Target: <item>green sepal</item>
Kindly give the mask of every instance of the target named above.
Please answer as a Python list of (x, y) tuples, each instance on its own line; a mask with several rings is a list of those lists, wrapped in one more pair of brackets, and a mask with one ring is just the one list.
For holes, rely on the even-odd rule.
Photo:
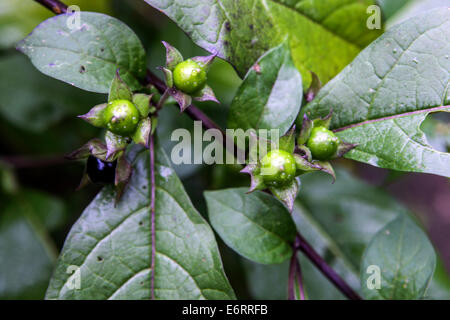
[(298, 154), (293, 154), (296, 164), (297, 169), (296, 176), (306, 173), (314, 171), (318, 171), (321, 170), (321, 167), (309, 161)]
[(166, 86), (169, 88), (174, 88), (173, 75), (172, 71), (167, 68), (163, 67), (159, 67), (158, 69), (159, 69), (163, 72), (165, 80)]
[(151, 134), (152, 136), (155, 132), (157, 127), (158, 121), (158, 119), (155, 115), (154, 117), (151, 117)]
[(207, 85), (206, 84), (202, 90), (201, 90), (193, 96), (193, 99), (197, 101), (213, 101), (217, 103), (220, 103), (215, 96), (214, 92), (213, 92), (212, 88)]
[(312, 160), (312, 154), (310, 150), (307, 146), (303, 145), (297, 145), (296, 148), (295, 152), (304, 158), (308, 161), (311, 162)]
[(212, 54), (214, 55), (204, 56), (198, 56), (191, 58), (194, 61), (202, 68), (204, 68), (206, 72), (210, 70), (209, 69), (212, 63), (216, 56), (216, 54)]
[(152, 94), (149, 95), (141, 93), (137, 93), (132, 96), (132, 101), (138, 110), (141, 117), (141, 119), (147, 117), (150, 112), (151, 106), (151, 104)]
[(269, 189), (274, 196), (284, 203), (289, 210), (291, 212), (292, 212), (294, 204), (294, 202), (297, 196), (301, 183), (299, 178), (297, 176), (291, 183), (291, 184), (281, 187), (269, 187)]
[(307, 115), (305, 114), (304, 114), (301, 128), (299, 136), (297, 140), (297, 145), (300, 146), (306, 144), (307, 141), (311, 133), (313, 126), (313, 121), (309, 119)]
[(279, 144), (278, 149), (283, 150), (289, 153), (293, 153), (295, 148), (295, 124), (286, 134), (279, 139)]
[(305, 95), (306, 98), (306, 102), (311, 102), (317, 95), (320, 90), (322, 86), (321, 82), (319, 78), (314, 72), (311, 72), (310, 71), (312, 80), (310, 86), (307, 91)]
[(110, 102), (116, 100), (125, 100), (132, 101), (132, 92), (130, 88), (128, 86), (121, 78), (119, 74), (119, 70), (117, 70), (114, 78), (111, 84), (109, 93), (108, 98), (108, 102)]
[(318, 167), (319, 167), (319, 170), (329, 174), (333, 177), (333, 184), (336, 180), (336, 176), (333, 168), (330, 162), (326, 161), (320, 161), (316, 160), (312, 162), (312, 163)]
[(104, 111), (107, 106), (107, 103), (103, 103), (95, 106), (87, 113), (83, 115), (78, 116), (78, 118), (80, 118), (87, 122), (96, 127), (104, 128), (106, 125), (106, 123), (104, 119), (103, 114)]
[(152, 131), (152, 120), (149, 118), (145, 118), (140, 121), (135, 132), (132, 136), (133, 141), (137, 144), (139, 144), (147, 148), (149, 147), (149, 138)]
[(331, 122), (333, 110), (330, 110), (329, 114), (326, 116), (322, 118), (314, 119), (313, 122), (313, 126), (316, 127), (324, 127), (327, 129), (329, 129)]
[(109, 131), (106, 131), (105, 137), (106, 145), (106, 155), (105, 160), (108, 161), (113, 161), (117, 159), (120, 155), (121, 152), (124, 151), (128, 144), (128, 139), (124, 137), (115, 134)]
[(178, 64), (182, 62), (183, 62), (184, 59), (180, 52), (174, 47), (172, 46), (168, 43), (164, 41), (162, 41), (162, 42), (166, 49), (166, 68), (170, 70), (171, 71), (173, 71)]
[(81, 190), (83, 188), (87, 185), (91, 183), (92, 183), (87, 173), (87, 169), (85, 168), (80, 182), (77, 188), (76, 187), (76, 191)]
[(126, 158), (126, 157), (125, 153), (122, 153), (118, 158), (115, 173), (115, 184), (117, 192), (116, 193), (116, 200), (115, 198), (116, 203), (119, 201), (123, 193), (125, 187), (128, 183), (130, 179), (132, 172), (132, 167), (131, 165)]
[(104, 161), (106, 161), (107, 148), (105, 144), (99, 139), (92, 139), (78, 149), (66, 155), (65, 158), (69, 160), (79, 160), (88, 158), (91, 155)]
[(342, 157), (343, 156), (348, 152), (357, 147), (358, 145), (356, 144), (348, 143), (344, 141), (340, 140), (337, 151), (333, 157), (333, 159)]
[(189, 107), (192, 102), (192, 98), (190, 95), (186, 94), (181, 91), (176, 89), (177, 88), (170, 88), (169, 90), (169, 94), (175, 99), (177, 103), (180, 107), (181, 112), (182, 112), (188, 107)]
[(264, 182), (262, 177), (259, 173), (259, 165), (255, 164), (250, 164), (240, 171), (242, 173), (246, 173), (250, 175), (251, 181), (250, 187), (247, 193), (250, 193), (256, 190), (262, 190), (266, 188), (267, 187)]

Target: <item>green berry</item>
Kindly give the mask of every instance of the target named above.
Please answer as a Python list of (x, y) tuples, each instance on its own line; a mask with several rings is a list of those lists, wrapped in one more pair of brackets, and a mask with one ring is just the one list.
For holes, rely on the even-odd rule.
[(110, 131), (118, 135), (123, 136), (129, 136), (135, 132), (138, 123), (140, 119), (140, 115), (138, 109), (130, 101), (126, 100), (115, 100), (110, 102), (109, 102), (103, 113), (104, 120), (106, 124), (106, 128)]
[(340, 141), (338, 137), (331, 131), (324, 127), (314, 127), (311, 132), (310, 136), (307, 142), (307, 146), (310, 150), (312, 154), (313, 159), (324, 160), (330, 160), (335, 154), (338, 148)]
[(294, 158), (292, 154), (282, 150), (273, 150), (268, 153), (262, 158), (261, 163), (261, 168), (260, 173), (266, 185), (275, 187), (279, 187), (284, 186), (292, 182), (295, 177), (296, 171), (296, 163)]
[(206, 73), (205, 69), (201, 67), (198, 63), (190, 59), (188, 59), (178, 64), (175, 68), (173, 72), (173, 80), (176, 88), (188, 94), (192, 94), (197, 92), (205, 87), (206, 81)]

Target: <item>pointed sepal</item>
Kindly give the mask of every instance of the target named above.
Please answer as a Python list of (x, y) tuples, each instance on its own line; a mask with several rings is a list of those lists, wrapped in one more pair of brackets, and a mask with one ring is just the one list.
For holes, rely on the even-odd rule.
[(295, 146), (295, 124), (286, 134), (279, 139), (279, 144), (278, 149), (280, 149), (292, 154), (294, 152)]
[(200, 92), (193, 96), (193, 99), (197, 101), (213, 101), (217, 103), (220, 103), (216, 97), (212, 89), (212, 88), (207, 85), (205, 85), (203, 89)]
[(318, 127), (324, 127), (328, 129), (329, 129), (331, 122), (333, 111), (334, 110), (330, 110), (329, 114), (326, 116), (322, 118), (314, 119), (313, 122), (313, 126)]
[(149, 138), (152, 131), (152, 122), (151, 118), (146, 118), (144, 119), (143, 119), (139, 122), (136, 130), (132, 137), (133, 141), (137, 144), (139, 144), (147, 148), (148, 148), (149, 144)]
[(333, 178), (333, 184), (336, 180), (336, 176), (333, 168), (330, 162), (326, 161), (313, 161), (313, 164), (319, 167), (319, 170), (331, 175)]
[(135, 105), (139, 112), (141, 118), (143, 118), (147, 117), (150, 112), (151, 106), (151, 100), (153, 95), (151, 94), (149, 95), (141, 93), (138, 93), (133, 95), (132, 100), (133, 104)]
[(194, 61), (198, 64), (201, 66), (199, 67), (205, 68), (205, 71), (208, 71), (210, 67), (216, 56), (216, 54), (212, 54), (214, 55), (202, 56), (198, 56), (191, 58)]
[(165, 81), (167, 87), (170, 88), (174, 87), (173, 74), (171, 70), (167, 68), (163, 67), (158, 67), (158, 69), (159, 69), (163, 72)]
[(99, 128), (105, 127), (106, 123), (103, 116), (103, 113), (108, 104), (105, 103), (103, 104), (99, 104), (94, 107), (87, 113), (83, 115), (77, 116), (87, 122), (96, 127), (101, 127)]
[(130, 88), (128, 86), (121, 78), (119, 72), (117, 68), (116, 74), (111, 84), (108, 98), (108, 102), (110, 102), (116, 100), (126, 100), (131, 101), (132, 99), (132, 92)]
[(296, 145), (295, 153), (298, 154), (305, 159), (310, 162), (312, 161), (312, 154), (309, 148), (304, 145), (298, 145), (297, 147)]
[(107, 148), (105, 144), (99, 139), (92, 139), (78, 149), (72, 152), (65, 156), (66, 159), (71, 160), (79, 160), (88, 158), (91, 155), (104, 161), (106, 160)]
[(187, 108), (189, 107), (192, 102), (192, 99), (190, 95), (186, 94), (181, 91), (174, 88), (170, 88), (172, 89), (169, 89), (169, 93), (177, 102), (180, 107), (181, 112), (182, 112)]
[(117, 163), (115, 173), (115, 184), (117, 192), (116, 195), (116, 203), (119, 201), (123, 193), (124, 189), (128, 183), (131, 177), (132, 171), (132, 167), (131, 165), (126, 158), (125, 153), (124, 153), (117, 159)]
[(127, 138), (117, 135), (109, 131), (107, 131), (105, 135), (106, 147), (107, 150), (105, 160), (108, 161), (113, 161), (117, 159), (120, 155), (122, 151), (124, 151), (128, 144)]
[(295, 178), (290, 184), (282, 187), (269, 187), (269, 189), (274, 196), (284, 203), (289, 210), (291, 213), (292, 211), (294, 206), (294, 202), (297, 196), (300, 186), (301, 183), (299, 178)]
[(311, 72), (312, 81), (311, 82), (310, 86), (307, 91), (305, 95), (306, 100), (308, 103), (312, 101), (317, 95), (320, 90), (322, 86), (321, 82), (318, 76), (313, 72)]
[(86, 186), (91, 183), (91, 181), (87, 173), (86, 169), (85, 169), (82, 176), (81, 180), (77, 188), (76, 187), (76, 191), (80, 190)]
[(251, 181), (250, 187), (247, 193), (250, 193), (256, 190), (262, 190), (266, 188), (266, 186), (261, 175), (259, 173), (259, 168), (257, 164), (250, 164), (240, 171), (242, 173), (246, 173), (250, 175)]
[(166, 68), (170, 70), (171, 71), (173, 71), (178, 64), (182, 62), (183, 62), (183, 57), (179, 51), (168, 43), (164, 41), (162, 41), (162, 42), (166, 49)]
[(307, 115), (305, 113), (303, 117), (302, 125), (299, 136), (297, 140), (297, 144), (300, 146), (306, 144), (307, 141), (310, 136), (313, 126), (313, 121), (309, 119)]
[(348, 143), (344, 141), (340, 140), (336, 154), (332, 157), (335, 158), (339, 158), (345, 155), (345, 154), (358, 146), (357, 144)]
[(296, 164), (297, 169), (296, 176), (306, 173), (314, 171), (318, 171), (321, 170), (321, 167), (309, 161), (298, 154), (293, 154)]

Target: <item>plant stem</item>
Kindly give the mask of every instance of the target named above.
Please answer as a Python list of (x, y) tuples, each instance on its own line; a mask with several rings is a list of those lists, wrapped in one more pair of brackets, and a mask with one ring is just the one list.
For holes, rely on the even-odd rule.
[(352, 300), (361, 300), (362, 298), (341, 278), (319, 255), (303, 237), (299, 232), (297, 235), (296, 243), (298, 244), (298, 248), (322, 273), (326, 277), (348, 298)]
[(60, 1), (56, 0), (34, 0), (44, 6), (56, 14), (66, 13), (67, 11), (68, 6)]
[[(317, 253), (302, 236), (298, 233), (298, 250), (302, 251), (327, 278), (346, 296), (350, 299), (355, 300), (360, 300), (361, 298)], [(154, 217), (154, 158), (153, 136), (150, 139), (150, 154), (151, 168), (152, 182), (152, 203), (151, 205), (152, 211), (152, 274), (151, 283), (152, 299), (154, 299), (154, 264), (155, 246)], [(222, 129), (200, 110), (191, 104), (185, 111), (192, 119), (201, 121), (204, 128), (207, 129), (216, 129), (223, 133), (224, 138), (222, 143), (226, 144), (227, 138)], [(57, 14), (62, 13), (67, 11), (67, 6), (58, 0), (34, 0), (43, 5), (52, 11)], [(147, 74), (143, 84), (145, 85), (150, 84), (154, 85), (157, 90), (163, 94), (167, 88), (164, 82), (155, 75), (151, 71), (147, 70)]]
[(155, 175), (155, 166), (154, 143), (154, 135), (150, 134), (149, 150), (150, 156), (150, 164), (151, 196), (150, 208), (151, 214), (151, 299), (154, 300), (155, 298), (154, 290), (155, 270), (156, 241), (155, 230), (155, 196), (156, 192)]
[(305, 300), (302, 278), (300, 263), (297, 256), (299, 248), (299, 239), (300, 238), (296, 237), (295, 242), (293, 246), (293, 253), (291, 257), (289, 269), (288, 286), (288, 300), (295, 300), (296, 296), (295, 283), (299, 287), (300, 300)]

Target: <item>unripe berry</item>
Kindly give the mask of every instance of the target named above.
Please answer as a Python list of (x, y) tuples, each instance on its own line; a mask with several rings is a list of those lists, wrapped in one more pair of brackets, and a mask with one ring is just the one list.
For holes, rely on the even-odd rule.
[(338, 137), (331, 131), (323, 127), (314, 127), (311, 132), (310, 136), (307, 142), (307, 147), (310, 149), (313, 159), (322, 160), (329, 160), (335, 155), (339, 145), (340, 141)]
[(132, 134), (136, 129), (138, 123), (140, 119), (140, 115), (138, 109), (130, 101), (126, 100), (116, 100), (109, 102), (103, 113), (104, 120), (106, 124), (106, 128), (110, 131), (118, 135), (123, 136), (128, 136)]
[(272, 150), (263, 157), (261, 161), (261, 168), (260, 173), (266, 185), (275, 187), (279, 187), (284, 186), (292, 182), (295, 177), (296, 171), (296, 163), (294, 158), (292, 154), (282, 150)]
[(206, 83), (206, 73), (205, 69), (196, 62), (190, 59), (188, 59), (178, 64), (175, 68), (173, 72), (173, 79), (175, 87), (180, 90), (188, 94), (193, 94), (204, 88)]

